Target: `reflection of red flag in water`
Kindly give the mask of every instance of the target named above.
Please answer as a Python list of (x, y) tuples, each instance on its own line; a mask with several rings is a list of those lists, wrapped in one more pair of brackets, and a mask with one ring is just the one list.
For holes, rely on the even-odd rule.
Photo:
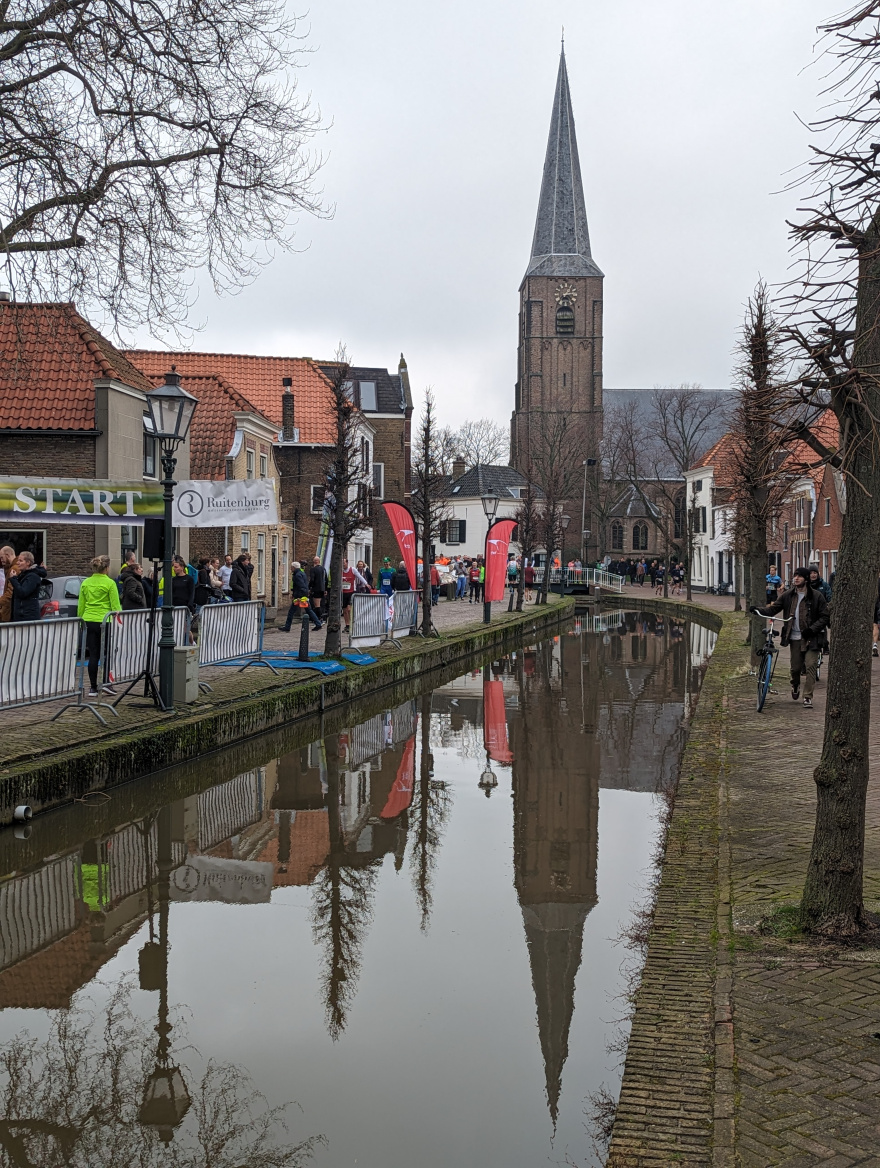
[(416, 523), (410, 510), (401, 504), (394, 502), (386, 502), (382, 504), (395, 534), (401, 554), (409, 576), (411, 590), (417, 588), (416, 539)]
[(406, 743), (393, 786), (381, 814), (381, 819), (393, 819), (409, 808), (412, 801), (414, 787), (415, 733)]
[(504, 595), (504, 588), (507, 577), (507, 569), (509, 545), (512, 533), (517, 523), (510, 518), (494, 522), (487, 532), (485, 547), (485, 568), (484, 601), (500, 601)]
[(509, 748), (503, 687), (502, 680), (484, 680), (483, 687), (484, 709), (484, 744), (490, 758), (500, 763), (510, 764), (515, 758)]

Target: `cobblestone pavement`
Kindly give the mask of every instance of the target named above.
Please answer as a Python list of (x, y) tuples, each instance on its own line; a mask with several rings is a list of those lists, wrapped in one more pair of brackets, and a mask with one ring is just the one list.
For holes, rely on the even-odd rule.
[[(14, 768), (17, 762), (33, 761), (36, 755), (106, 740), (116, 735), (140, 730), (164, 718), (138, 690), (118, 705), (118, 718), (102, 709), (107, 725), (103, 726), (87, 711), (65, 713), (57, 722), (51, 718), (66, 703), (61, 701), (23, 707), (0, 712), (0, 775)], [(186, 709), (205, 711), (271, 689), (294, 686), (314, 678), (313, 672), (288, 670), (277, 675), (265, 667), (251, 666), (243, 672), (227, 667), (211, 667), (200, 670), (200, 679), (211, 686), (213, 692), (201, 696), (197, 704)], [(441, 601), (433, 610), (435, 624), (441, 634), (464, 631), (468, 626), (482, 625), (482, 607), (462, 602)], [(267, 626), (264, 641), (265, 649), (297, 649), (301, 630), (295, 626), (288, 635), (273, 624)], [(310, 649), (323, 652), (325, 633), (321, 631), (310, 636)], [(497, 620), (507, 609), (507, 600), (493, 604), (493, 618)], [(376, 655), (396, 652), (392, 647), (370, 650)]]
[[(755, 684), (742, 643), (746, 619), (731, 615), (725, 622), (695, 715), (685, 755), (631, 1035), (609, 1159), (611, 1168), (645, 1168), (671, 1164), (718, 1168), (880, 1165), (880, 950), (869, 948), (843, 948), (807, 942), (794, 931), (794, 917), (806, 870), (816, 808), (812, 772), (821, 752), (826, 687), (820, 680), (811, 711), (790, 699), (786, 677), (787, 650), (781, 651), (776, 690), (759, 716), (754, 707)], [(876, 660), (866, 841), (866, 898), (869, 908), (880, 909), (880, 673)]]
[[(736, 1126), (737, 1157), (744, 1168), (869, 1165), (880, 1165), (880, 950), (821, 947), (785, 939), (786, 909), (798, 903), (806, 869), (815, 813), (815, 790), (811, 774), (821, 752), (826, 689), (820, 680), (811, 711), (791, 700), (786, 677), (787, 651), (782, 649), (775, 694), (759, 717), (754, 711), (754, 679), (742, 676), (728, 683), (728, 772), (730, 847), (735, 952), (733, 996), (739, 1103)], [(880, 661), (874, 660), (871, 766), (866, 829), (865, 892), (869, 907), (880, 908)], [(775, 927), (768, 934), (767, 916)]]

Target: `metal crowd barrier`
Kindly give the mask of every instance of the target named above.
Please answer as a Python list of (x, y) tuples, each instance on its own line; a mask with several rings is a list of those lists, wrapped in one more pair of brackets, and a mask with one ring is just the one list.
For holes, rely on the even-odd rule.
[[(597, 586), (620, 593), (623, 589), (624, 578), (603, 569), (550, 568), (549, 586), (557, 585), (562, 581), (564, 576), (566, 586), (583, 585), (590, 585)], [(545, 570), (543, 566), (535, 568), (535, 583), (540, 585), (543, 581)]]
[(397, 597), (402, 594), (397, 593), (391, 598), (383, 594), (361, 593), (354, 592), (352, 599), (349, 644), (350, 648), (376, 646), (389, 637), (391, 631), (388, 613), (389, 599), (393, 599), (396, 609)]
[(79, 618), (64, 618), (48, 621), (26, 621), (0, 624), (0, 709), (33, 704), (75, 696), (82, 688), (82, 675), (77, 663), (82, 646), (83, 626)]
[(399, 639), (410, 634), (417, 626), (419, 593), (415, 591), (399, 591), (389, 597), (383, 594), (355, 593), (352, 597), (352, 605), (349, 644), (352, 648), (374, 646), (389, 640), (396, 645)]
[(241, 668), (246, 668), (250, 665), (271, 665), (262, 658), (265, 615), (265, 604), (261, 601), (206, 604), (200, 611), (198, 640), (199, 646), (199, 666), (215, 665), (228, 661), (249, 658)]
[(413, 591), (395, 593), (395, 602), (393, 628), (394, 636), (406, 636), (416, 628), (418, 620), (418, 601), (420, 593)]
[[(151, 638), (149, 632), (151, 609), (128, 610), (110, 613), (104, 618), (103, 643), (103, 676), (105, 684), (131, 682), (149, 669), (152, 674), (157, 674), (159, 657), (158, 648), (161, 631), (162, 608), (153, 609), (154, 623)], [(173, 607), (175, 646), (189, 645), (190, 612), (185, 606)]]

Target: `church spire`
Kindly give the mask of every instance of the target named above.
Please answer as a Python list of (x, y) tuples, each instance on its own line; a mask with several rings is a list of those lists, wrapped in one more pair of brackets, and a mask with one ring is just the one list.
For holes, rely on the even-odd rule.
[(587, 219), (563, 42), (560, 60), (535, 230), (527, 276), (603, 277), (591, 255)]

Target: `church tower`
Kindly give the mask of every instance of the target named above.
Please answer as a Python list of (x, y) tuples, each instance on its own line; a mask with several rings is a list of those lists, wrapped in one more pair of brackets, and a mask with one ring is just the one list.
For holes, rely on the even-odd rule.
[(530, 452), (543, 416), (562, 412), (583, 423), (594, 455), (601, 437), (602, 401), (602, 338), (603, 274), (592, 258), (564, 49), (561, 54), (531, 256), (520, 289), (518, 368), (514, 410), (511, 427), (511, 464), (528, 475)]

